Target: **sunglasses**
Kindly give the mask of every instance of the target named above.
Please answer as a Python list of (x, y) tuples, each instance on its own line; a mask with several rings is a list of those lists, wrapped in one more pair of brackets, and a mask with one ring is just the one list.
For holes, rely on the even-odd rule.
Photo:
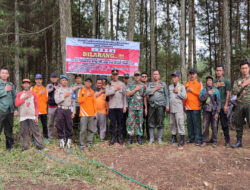
[(147, 78), (147, 76), (140, 76), (143, 78)]

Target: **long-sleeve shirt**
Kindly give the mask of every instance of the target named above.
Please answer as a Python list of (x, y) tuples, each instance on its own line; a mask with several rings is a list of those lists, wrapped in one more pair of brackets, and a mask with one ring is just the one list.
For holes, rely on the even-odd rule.
[[(38, 101), (37, 97), (35, 93), (31, 91), (22, 91), (18, 93), (16, 97), (15, 104), (16, 107), (19, 107), (19, 111), (20, 121), (23, 121), (27, 119), (34, 119), (38, 116), (39, 112), (38, 105)], [(24, 99), (24, 97), (28, 92), (33, 94), (32, 95), (30, 98), (26, 99)]]
[[(126, 87), (124, 83), (120, 81), (115, 81), (117, 82), (111, 81), (111, 84), (106, 87), (105, 93), (108, 97), (109, 95), (109, 109), (120, 108), (128, 107), (127, 106)], [(116, 91), (115, 91), (114, 87), (118, 85), (121, 85), (121, 89)]]
[[(187, 98), (188, 99), (184, 100), (184, 106), (186, 110), (200, 110), (200, 102), (199, 97), (201, 90), (203, 87), (202, 83), (199, 80), (195, 79), (194, 81), (190, 81), (186, 82), (185, 86), (187, 94)], [(192, 92), (187, 91), (190, 89), (192, 89)]]
[[(236, 95), (237, 95), (237, 102), (248, 104), (250, 104), (250, 85), (247, 86), (243, 88), (241, 86), (244, 80), (242, 79), (244, 78), (240, 78), (234, 82), (233, 89), (233, 94)], [(246, 78), (246, 80), (250, 78), (250, 76)]]
[[(214, 87), (207, 87), (202, 89), (199, 98), (200, 100), (203, 104), (203, 111), (212, 112), (214, 114), (218, 114), (220, 113), (221, 105), (220, 94), (219, 90)], [(209, 90), (213, 90), (214, 91), (213, 94), (209, 95), (208, 92)]]
[[(55, 101), (58, 106), (69, 107), (70, 110), (71, 108), (71, 112), (74, 113), (75, 113), (75, 100), (73, 99), (72, 98), (73, 91), (72, 88), (66, 87), (68, 88), (59, 87), (55, 92)], [(70, 95), (66, 97), (64, 97), (64, 93), (66, 92), (70, 92)]]
[[(169, 107), (169, 99), (168, 88), (165, 82), (159, 81), (159, 83), (157, 84), (155, 82), (151, 82), (149, 83), (145, 93), (146, 96), (150, 96), (148, 98), (148, 102), (150, 106), (154, 107), (155, 106), (162, 106)], [(154, 91), (154, 88), (158, 85), (161, 85), (162, 87), (162, 88), (156, 91)]]
[[(184, 85), (183, 85), (179, 83), (176, 86), (173, 84), (170, 85), (169, 88), (170, 107), (170, 113), (174, 113), (183, 112), (183, 100), (187, 98), (186, 90), (185, 89)], [(173, 91), (176, 87), (178, 89), (178, 93), (176, 93)]]
[[(39, 88), (36, 84), (33, 89), (32, 87), (32, 91), (35, 93), (36, 93), (38, 101), (39, 114), (47, 114), (47, 103), (48, 99), (47, 90), (44, 86), (42, 86)], [(43, 90), (43, 94), (42, 92)]]
[(60, 84), (56, 83), (51, 83), (47, 85), (46, 90), (47, 88), (48, 98), (48, 107), (56, 107), (57, 105), (54, 98), (54, 94), (56, 90), (54, 87), (55, 86), (60, 86)]
[[(79, 90), (78, 96), (78, 100), (80, 107), (80, 117), (88, 117), (95, 116), (96, 114), (96, 105), (95, 92), (91, 89), (92, 88), (88, 89), (85, 87), (83, 87), (83, 88)], [(91, 93), (91, 96), (88, 96), (88, 92)]]
[[(77, 107), (79, 107), (78, 98), (78, 94), (80, 89), (78, 88), (75, 90), (74, 91), (75, 99), (75, 103)], [(80, 85), (76, 83), (75, 83), (70, 87), (75, 87)]]
[[(0, 110), (4, 112), (7, 112), (8, 109), (10, 109), (10, 113), (13, 113), (15, 109), (16, 111), (17, 109), (15, 105), (16, 93), (15, 87), (12, 83), (8, 82), (3, 82), (0, 78)], [(12, 86), (12, 90), (7, 92), (5, 89), (6, 85), (10, 85)]]

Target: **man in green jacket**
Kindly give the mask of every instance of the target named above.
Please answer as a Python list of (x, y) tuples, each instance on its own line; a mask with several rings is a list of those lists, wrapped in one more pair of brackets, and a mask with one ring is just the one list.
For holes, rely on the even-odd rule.
[(17, 116), (17, 108), (15, 107), (15, 103), (16, 93), (14, 85), (10, 82), (8, 82), (9, 74), (9, 72), (7, 68), (2, 68), (0, 72), (0, 121), (0, 135), (2, 131), (4, 128), (4, 132), (6, 139), (6, 149), (10, 151), (12, 150), (13, 144), (14, 143), (13, 136), (13, 112), (15, 116), (16, 114)]

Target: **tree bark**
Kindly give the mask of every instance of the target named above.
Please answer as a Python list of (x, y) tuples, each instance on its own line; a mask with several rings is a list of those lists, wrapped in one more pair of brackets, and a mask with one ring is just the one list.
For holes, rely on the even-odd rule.
[(193, 15), (192, 13), (193, 17), (193, 66), (196, 70), (197, 69), (197, 65), (196, 50), (196, 18), (195, 14), (196, 16), (195, 5), (193, 9)]
[(144, 5), (145, 9), (145, 57), (146, 71), (149, 75), (150, 74), (149, 70), (148, 57), (148, 0), (145, 0), (145, 7)]
[(223, 53), (224, 49), (223, 46), (224, 48), (223, 43), (224, 45), (223, 40), (224, 40), (223, 35), (224, 37), (223, 32), (223, 8), (222, 3), (224, 2), (218, 1), (218, 9), (219, 13), (218, 32), (219, 42), (218, 57), (218, 64), (221, 65), (219, 64), (224, 64)]
[(110, 1), (110, 30), (111, 40), (114, 40), (114, 36), (113, 21), (113, 4), (112, 0), (108, 0)]
[(154, 0), (150, 0), (150, 45), (151, 43), (150, 47), (151, 53), (150, 71), (151, 77), (153, 73), (153, 71), (154, 71), (156, 67), (155, 50), (155, 5)]
[(59, 3), (60, 22), (60, 26), (61, 44), (61, 49), (62, 63), (63, 73), (66, 73), (66, 37), (72, 37), (72, 28), (71, 11), (71, 1), (69, 0), (60, 0)]
[(120, 0), (118, 0), (117, 5), (117, 13), (116, 26), (116, 40), (118, 40), (118, 36), (119, 26), (119, 20), (120, 16), (119, 18), (120, 10)]
[(166, 9), (167, 13), (167, 50), (166, 65), (166, 77), (168, 81), (169, 71), (168, 73), (169, 69), (168, 68), (170, 67), (171, 63), (171, 40), (170, 42), (171, 38), (170, 40), (171, 36), (170, 33), (171, 29), (170, 20), (171, 19), (170, 16), (170, 8), (169, 3), (170, 5), (170, 0), (167, 0), (166, 5), (167, 11)]
[(104, 31), (105, 39), (109, 39), (108, 25), (109, 13), (109, 0), (105, 0), (105, 10), (104, 25)]
[(240, 27), (240, 9), (239, 11), (240, 5), (241, 0), (240, 2), (240, 0), (236, 0), (236, 23), (235, 28), (236, 26), (236, 31), (235, 42), (237, 47), (241, 50), (241, 42)]
[(247, 0), (247, 48), (250, 48), (250, 0)]
[(212, 52), (211, 41), (211, 37), (210, 22), (210, 18), (209, 7), (208, 0), (206, 0), (206, 9), (207, 23), (208, 37), (209, 53), (209, 62), (210, 68), (209, 66), (210, 71), (210, 75), (212, 75), (212, 70), (213, 66), (212, 61)]
[(133, 41), (134, 37), (135, 20), (135, 9), (136, 1), (134, 0), (129, 0), (129, 18), (128, 23), (127, 40), (129, 41)]
[(97, 12), (98, 12), (97, 8), (98, 0), (93, 0), (93, 5), (92, 20), (92, 38), (97, 38), (97, 16), (98, 18)]
[(182, 78), (182, 82), (186, 82), (187, 81), (186, 66), (186, 11), (185, 13), (186, 7), (186, 2), (185, 0), (181, 0), (181, 24), (180, 29), (181, 27), (180, 36), (180, 41), (181, 49), (180, 47), (181, 61), (181, 70)]
[(140, 38), (139, 36), (140, 40), (140, 60), (139, 58), (140, 62), (140, 70), (142, 70), (144, 63), (144, 56), (143, 58), (144, 50), (144, 0), (141, 0), (140, 5)]
[(229, 18), (229, 0), (223, 0), (224, 9), (223, 13), (224, 21), (223, 25), (224, 24), (225, 41), (226, 46), (225, 48), (226, 52), (225, 61), (226, 59), (225, 66), (225, 75), (230, 81), (231, 77), (231, 52), (230, 35)]
[(18, 13), (18, 0), (15, 0), (15, 83), (17, 92), (21, 91), (20, 90), (20, 71), (19, 54), (19, 24), (17, 19)]
[(188, 44), (188, 69), (189, 71), (192, 67), (192, 63), (193, 49), (193, 14), (194, 4), (194, 0), (190, 0), (189, 3), (189, 29)]

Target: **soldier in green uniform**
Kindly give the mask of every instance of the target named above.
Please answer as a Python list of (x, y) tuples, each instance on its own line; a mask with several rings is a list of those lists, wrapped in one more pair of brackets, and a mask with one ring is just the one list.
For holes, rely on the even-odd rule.
[(142, 138), (143, 132), (142, 123), (143, 125), (143, 109), (144, 99), (145, 87), (141, 81), (140, 82), (141, 77), (141, 73), (137, 70), (134, 74), (134, 81), (128, 84), (127, 91), (127, 96), (129, 97), (128, 102), (128, 112), (127, 127), (127, 131), (129, 136), (127, 144), (129, 144), (128, 145), (133, 143), (133, 137), (135, 134), (136, 130), (137, 140), (140, 145), (143, 144)]
[[(166, 84), (164, 82), (160, 81), (160, 77), (159, 70), (158, 72), (157, 70), (153, 72), (153, 82), (150, 82), (146, 90), (145, 96), (148, 96), (148, 101), (149, 105), (148, 112), (149, 132), (150, 136), (150, 140), (149, 144), (152, 144), (154, 141), (154, 129), (157, 128), (158, 132), (158, 143), (161, 144), (162, 142), (162, 137), (164, 125), (165, 112), (169, 112), (169, 101), (168, 88)], [(144, 112), (147, 113), (147, 107)]]
[(240, 65), (240, 70), (242, 77), (235, 81), (233, 87), (233, 94), (237, 95), (237, 105), (235, 109), (235, 121), (237, 142), (231, 147), (233, 148), (237, 148), (242, 147), (242, 141), (243, 131), (244, 119), (247, 118), (248, 126), (250, 125), (250, 80), (249, 71), (250, 63), (246, 61), (243, 61)]

